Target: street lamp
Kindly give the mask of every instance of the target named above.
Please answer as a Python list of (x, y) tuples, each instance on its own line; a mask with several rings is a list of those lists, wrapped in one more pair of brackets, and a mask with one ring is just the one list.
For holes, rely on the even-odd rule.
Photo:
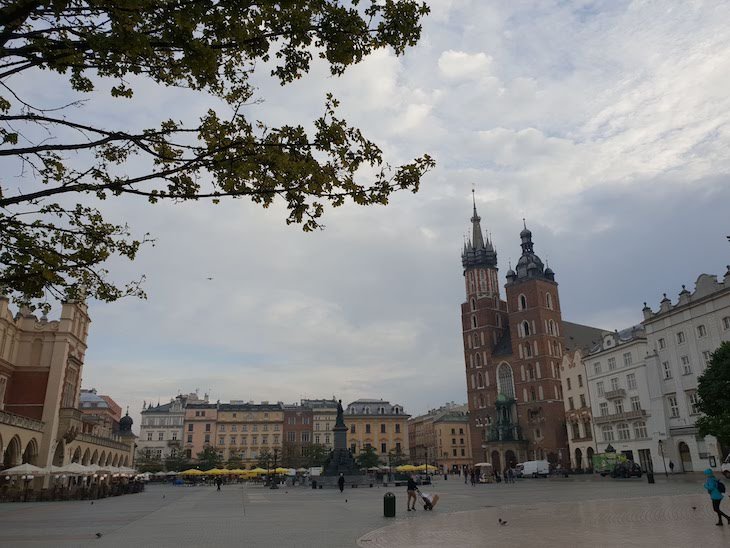
[(273, 479), (270, 475), (271, 481), (270, 489), (278, 489), (278, 483), (275, 478), (276, 472), (275, 468), (276, 470), (277, 458), (278, 450), (276, 447), (274, 450), (273, 461), (274, 475)]
[(665, 457), (663, 450), (663, 443), (661, 439), (659, 439), (658, 442), (660, 453), (662, 457), (664, 469), (665, 471), (665, 475), (668, 479), (668, 475)]

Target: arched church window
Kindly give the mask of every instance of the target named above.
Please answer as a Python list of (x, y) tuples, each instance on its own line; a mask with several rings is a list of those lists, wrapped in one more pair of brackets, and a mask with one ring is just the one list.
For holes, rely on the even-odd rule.
[(553, 309), (553, 302), (552, 297), (550, 293), (546, 293), (546, 305), (548, 309)]
[(475, 328), (477, 327), (477, 319), (475, 315), (473, 316), (472, 317), (472, 327)]
[(523, 310), (527, 308), (527, 302), (526, 298), (524, 294), (521, 294), (519, 297), (519, 310)]
[(471, 310), (474, 311), (476, 310), (476, 302), (474, 298), (472, 298), (470, 302), (471, 304)]
[(530, 391), (530, 395), (531, 401), (535, 401), (536, 399), (536, 393), (534, 388), (531, 388)]
[(475, 348), (479, 346), (479, 335), (475, 333), (473, 336), (473, 347)]
[(511, 367), (507, 363), (503, 363), (499, 366), (497, 375), (498, 379), (498, 388), (500, 393), (510, 398), (514, 398), (514, 390), (513, 375)]
[(482, 374), (478, 372), (477, 376), (478, 388), (482, 388), (484, 387)]
[(525, 336), (531, 336), (530, 325), (528, 321), (524, 321), (522, 324), (524, 337)]
[(478, 352), (475, 356), (475, 363), (476, 367), (481, 367), (482, 363), (481, 362), (481, 356)]

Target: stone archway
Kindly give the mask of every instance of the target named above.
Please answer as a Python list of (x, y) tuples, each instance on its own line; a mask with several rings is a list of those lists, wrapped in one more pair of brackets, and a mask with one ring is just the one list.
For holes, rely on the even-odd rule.
[(104, 451), (103, 450), (99, 459), (98, 463), (100, 466), (104, 466), (106, 463), (106, 452)]
[(119, 462), (119, 455), (117, 454), (115, 454), (113, 458), (112, 465), (112, 466), (117, 467)]
[(586, 461), (587, 459), (586, 465), (587, 469), (592, 471), (593, 469), (593, 461), (594, 451), (592, 447), (589, 447), (586, 452)]
[(9, 468), (21, 464), (21, 444), (19, 436), (14, 436), (8, 444), (3, 455), (3, 468)]
[(74, 452), (72, 457), (71, 460), (72, 463), (80, 463), (81, 461), (81, 448), (77, 447)]
[(59, 441), (56, 446), (53, 457), (52, 464), (54, 466), (60, 467), (64, 465), (65, 449), (65, 445), (63, 441)]
[(583, 457), (582, 452), (580, 448), (576, 448), (575, 451), (575, 469), (578, 470), (582, 469), (583, 465), (582, 458)]
[(502, 468), (501, 463), (501, 457), (499, 452), (495, 450), (491, 452), (491, 463), (495, 472), (501, 472)]
[(678, 449), (683, 472), (693, 472), (693, 466), (692, 459), (689, 447), (684, 441), (678, 443)]
[(517, 461), (515, 453), (511, 450), (507, 450), (505, 453), (505, 466), (509, 467), (510, 468), (515, 468)]
[(91, 458), (90, 462), (93, 466), (94, 465), (98, 464), (98, 450), (95, 450)]
[(90, 464), (91, 454), (89, 449), (87, 448), (83, 455), (82, 461), (81, 464), (85, 466), (89, 465)]
[(106, 458), (105, 465), (107, 466), (111, 466), (113, 456), (111, 452), (109, 452)]
[(27, 444), (22, 457), (22, 462), (34, 465), (38, 465), (38, 445), (36, 440), (33, 437)]

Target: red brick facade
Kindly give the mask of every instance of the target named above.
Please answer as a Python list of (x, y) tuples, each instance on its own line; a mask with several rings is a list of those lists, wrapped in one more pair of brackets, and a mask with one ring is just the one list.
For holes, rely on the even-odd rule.
[(476, 208), (472, 220), (474, 227), (473, 238), (464, 248), (463, 263), (467, 297), (461, 308), (466, 377), (474, 462), (491, 462), (497, 471), (526, 460), (547, 459), (556, 464), (569, 461), (559, 367), (563, 350), (562, 334), (563, 330), (558, 289), (552, 270), (545, 268), (532, 249), (532, 234), (526, 228), (521, 234), (523, 254), (514, 273), (511, 268), (507, 275), (506, 300), (502, 300), (498, 283), (496, 253), (490, 241), (483, 238)]

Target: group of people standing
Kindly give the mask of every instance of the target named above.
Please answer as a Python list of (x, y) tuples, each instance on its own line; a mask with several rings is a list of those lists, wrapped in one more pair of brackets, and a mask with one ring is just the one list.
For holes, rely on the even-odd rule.
[[(513, 468), (506, 468), (502, 476), (498, 470), (497, 470), (492, 474), (494, 482), (500, 483), (503, 479), (505, 483), (515, 483), (515, 474)], [(464, 470), (464, 483), (467, 484), (470, 482), (472, 486), (481, 482), (482, 476), (481, 470), (477, 468), (478, 469)]]

